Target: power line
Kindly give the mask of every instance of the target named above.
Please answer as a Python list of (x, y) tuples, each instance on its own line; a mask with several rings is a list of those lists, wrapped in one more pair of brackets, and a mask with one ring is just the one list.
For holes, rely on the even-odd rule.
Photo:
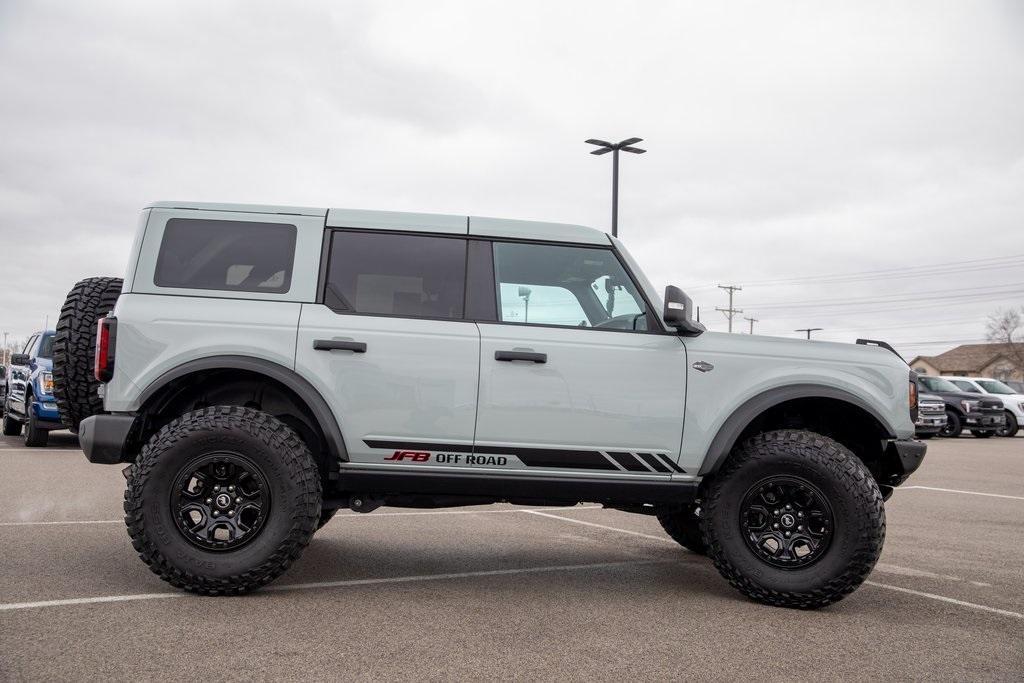
[(732, 323), (735, 315), (744, 312), (740, 309), (735, 309), (733, 306), (733, 300), (734, 292), (738, 291), (742, 291), (742, 287), (733, 285), (723, 286), (718, 284), (718, 288), (722, 289), (728, 292), (729, 300), (729, 305), (727, 309), (717, 308), (715, 310), (723, 312), (728, 320), (728, 332), (732, 333)]
[[(1024, 289), (1019, 288), (1015, 289), (993, 291), (989, 286), (988, 291), (959, 294), (940, 293), (944, 290), (932, 290), (936, 295), (924, 292), (911, 292), (895, 295), (886, 295), (856, 299), (845, 298), (809, 300), (793, 302), (760, 303), (755, 305), (760, 309), (779, 309), (786, 310), (800, 308), (828, 308), (871, 305), (900, 303), (916, 301), (926, 301), (941, 300), (945, 301), (971, 299), (983, 300), (1006, 295), (1024, 294)], [(969, 287), (944, 291), (948, 292), (963, 291)]]

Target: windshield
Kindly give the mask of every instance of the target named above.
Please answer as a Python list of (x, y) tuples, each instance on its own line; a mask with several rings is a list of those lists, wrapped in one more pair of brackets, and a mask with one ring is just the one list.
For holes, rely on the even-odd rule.
[(47, 334), (42, 337), (39, 351), (37, 355), (38, 357), (48, 359), (52, 358), (52, 350), (54, 335), (52, 334)]
[(1002, 382), (995, 380), (978, 380), (977, 384), (981, 386), (986, 392), (993, 394), (1015, 394), (1016, 392), (1010, 387)]
[(920, 377), (919, 380), (922, 385), (929, 391), (941, 392), (960, 392), (961, 390), (949, 381), (947, 380), (935, 377)]

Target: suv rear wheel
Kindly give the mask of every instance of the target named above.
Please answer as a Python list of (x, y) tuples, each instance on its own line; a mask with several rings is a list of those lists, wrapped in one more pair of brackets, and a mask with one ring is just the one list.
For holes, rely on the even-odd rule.
[(818, 608), (838, 601), (856, 589), (872, 570), (881, 552), (885, 534), (885, 518), (882, 497), (877, 484), (858, 458), (844, 446), (824, 435), (802, 430), (778, 430), (757, 435), (737, 448), (719, 474), (707, 486), (701, 520), (709, 554), (720, 573), (737, 589), (759, 602), (785, 607)]
[(307, 446), (292, 429), (272, 416), (256, 410), (231, 406), (216, 406), (184, 414), (158, 431), (147, 443), (129, 473), (124, 505), (129, 536), (143, 561), (166, 582), (189, 591), (206, 595), (239, 594), (254, 590), (278, 577), (299, 557), (312, 536), (320, 517), (322, 492), (317, 466)]

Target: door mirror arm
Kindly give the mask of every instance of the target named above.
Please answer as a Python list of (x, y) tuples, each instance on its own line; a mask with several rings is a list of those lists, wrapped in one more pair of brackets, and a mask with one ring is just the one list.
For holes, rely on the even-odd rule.
[(668, 286), (665, 291), (665, 304), (663, 314), (663, 321), (668, 325), (676, 329), (681, 336), (696, 337), (706, 331), (706, 327), (692, 317), (693, 305), (691, 298), (679, 288), (674, 286)]

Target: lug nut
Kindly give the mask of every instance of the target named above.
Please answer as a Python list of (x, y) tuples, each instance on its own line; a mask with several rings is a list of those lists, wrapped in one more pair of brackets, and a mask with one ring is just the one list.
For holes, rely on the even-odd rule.
[(792, 506), (788, 504), (785, 507), (786, 510), (791, 510), (792, 508)]
[(780, 511), (777, 509), (774, 510), (774, 515), (777, 516), (780, 514)]
[(230, 510), (229, 509), (228, 514), (229, 517), (234, 516), (235, 512), (234, 510)]
[(240, 503), (241, 502), (241, 498), (240, 497), (236, 497), (235, 500), (236, 503)]
[(804, 517), (804, 513), (802, 512), (798, 512), (798, 517), (802, 518)]
[(232, 484), (232, 486), (229, 486), (228, 489), (231, 493), (232, 492), (236, 489), (235, 488)]
[(213, 488), (214, 492), (219, 492), (221, 487), (219, 485), (215, 485)]
[(207, 498), (205, 501), (206, 504), (210, 504), (212, 503), (212, 499), (211, 498)]
[(787, 537), (787, 538), (791, 536), (791, 533), (787, 531), (786, 533), (785, 531), (785, 537)]
[(779, 525), (780, 524), (777, 523), (773, 524), (773, 529), (779, 529)]
[(803, 530), (803, 526), (802, 525), (798, 525), (797, 529), (798, 531), (802, 531)]

